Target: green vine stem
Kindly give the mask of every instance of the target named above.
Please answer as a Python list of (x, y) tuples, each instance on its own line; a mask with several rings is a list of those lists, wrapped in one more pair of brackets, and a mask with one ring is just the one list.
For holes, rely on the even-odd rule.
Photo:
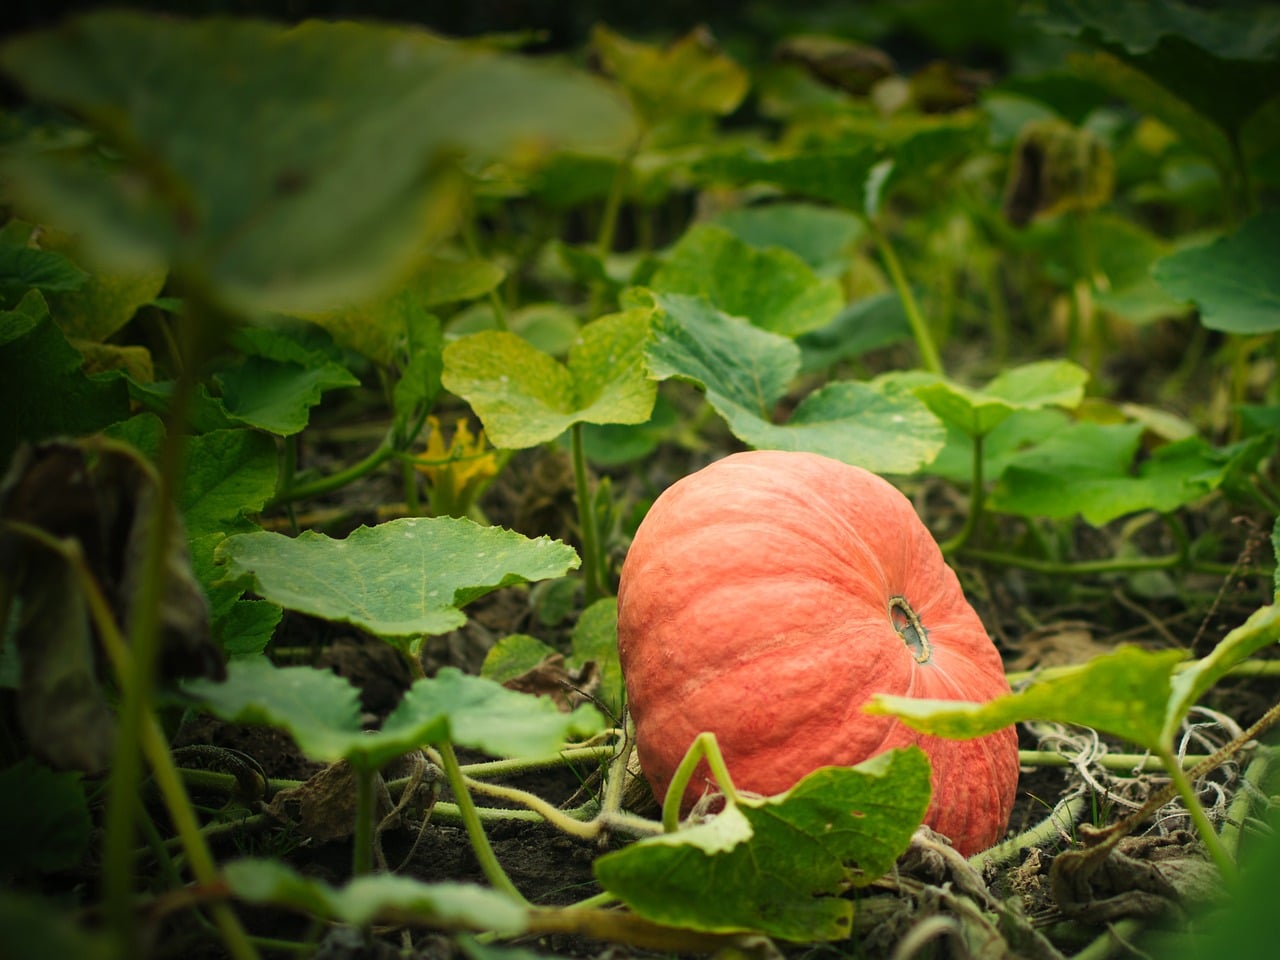
[(1220, 832), (1223, 845), (1234, 858), (1239, 856), (1245, 821), (1259, 796), (1265, 796), (1263, 785), (1273, 772), (1276, 756), (1275, 748), (1261, 747), (1245, 769), (1242, 785), (1233, 799)]
[(699, 763), (705, 760), (723, 795), (727, 805), (737, 804), (739, 798), (713, 732), (703, 732), (696, 737), (673, 774), (664, 798), (662, 809), (662, 830), (667, 833), (675, 832), (679, 828), (680, 810), (685, 792)]
[(499, 862), (488, 840), (456, 755), (451, 743), (444, 741), (437, 745), (439, 765), (444, 771), (449, 783), (463, 823), (482, 871), (493, 887), (506, 894), (519, 904), (528, 905), (528, 901), (514, 885)]
[(941, 377), (944, 373), (942, 363), (931, 333), (904, 273), (895, 251), (885, 234), (871, 218), (863, 217), (875, 242), (903, 306), (924, 369)]
[(582, 544), (582, 566), (584, 577), (584, 606), (588, 606), (604, 594), (600, 569), (599, 539), (595, 511), (592, 506), (588, 485), (583, 426), (581, 422), (575, 422), (571, 428), (571, 444), (576, 496)]
[(978, 434), (972, 437), (972, 470), (969, 508), (963, 525), (958, 534), (939, 545), (945, 556), (952, 554), (966, 546), (972, 538), (977, 527), (985, 504), (984, 453), (984, 435)]
[(1001, 867), (1018, 862), (1026, 850), (1046, 845), (1060, 837), (1077, 823), (1089, 808), (1090, 798), (1083, 796), (1073, 796), (1060, 801), (1044, 820), (1025, 831), (969, 858), (969, 865), (982, 872), (988, 865)]
[[(1163, 760), (1150, 754), (1124, 753), (1105, 753), (1091, 759), (1089, 763), (1113, 772), (1150, 772), (1161, 767)], [(1047, 768), (1075, 766), (1074, 758), (1047, 751), (1019, 750), (1019, 765)], [(1181, 764), (1184, 769), (1191, 769), (1208, 759), (1207, 755), (1188, 755), (1181, 757)]]
[(397, 453), (389, 435), (374, 451), (357, 463), (346, 469), (306, 483), (298, 484), (280, 492), (268, 503), (267, 509), (276, 508), (288, 503), (320, 496), (337, 490), (371, 473)]

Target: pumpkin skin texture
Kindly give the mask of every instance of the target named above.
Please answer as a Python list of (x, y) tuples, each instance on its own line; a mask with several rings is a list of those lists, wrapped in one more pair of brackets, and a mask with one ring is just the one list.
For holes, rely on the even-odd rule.
[[(1000, 657), (937, 545), (905, 496), (885, 480), (863, 469), (815, 454), (778, 451), (734, 453), (676, 482), (658, 497), (636, 533), (620, 574), (618, 637), (620, 657), (641, 767), (660, 802), (680, 761), (699, 732), (713, 731), (736, 789), (770, 795), (783, 792), (819, 766), (853, 765), (896, 746), (919, 745), (931, 760), (933, 795), (925, 821), (967, 856), (993, 845), (1007, 828), (1018, 780), (1017, 737), (1012, 726), (977, 740), (952, 741), (917, 733), (891, 717), (866, 714), (862, 708), (875, 692), (936, 699), (985, 701), (1010, 692)], [(712, 785), (703, 764), (683, 797), (686, 810)]]

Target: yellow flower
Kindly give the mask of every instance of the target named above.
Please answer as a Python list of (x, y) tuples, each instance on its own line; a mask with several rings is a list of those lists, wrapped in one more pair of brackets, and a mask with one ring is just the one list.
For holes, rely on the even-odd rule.
[(427, 420), (427, 438), (425, 449), (414, 459), (414, 467), (426, 476), (431, 492), (433, 512), (459, 516), (465, 515), (481, 486), (497, 474), (499, 467), (495, 451), (487, 446), (483, 428), (473, 435), (465, 416), (457, 420), (454, 432), (447, 446), (437, 417), (429, 416)]

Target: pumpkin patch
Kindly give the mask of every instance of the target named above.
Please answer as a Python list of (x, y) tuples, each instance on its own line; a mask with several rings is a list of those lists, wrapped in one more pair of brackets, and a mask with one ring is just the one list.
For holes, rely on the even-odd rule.
[[(928, 530), (901, 491), (871, 472), (811, 453), (754, 451), (730, 455), (672, 485), (656, 500), (637, 532), (622, 569), (619, 590), (619, 650), (640, 764), (660, 800), (688, 747), (701, 731), (714, 732), (736, 788), (770, 795), (784, 791), (818, 766), (851, 766), (891, 748), (917, 744), (932, 763), (933, 798), (925, 821), (967, 855), (996, 843), (1007, 827), (1018, 780), (1017, 738), (1012, 727), (973, 741), (946, 740), (914, 732), (892, 717), (867, 715), (862, 709), (873, 694), (888, 693), (921, 698), (985, 701), (1010, 692), (999, 654)], [(686, 808), (715, 785), (700, 770), (685, 793)]]

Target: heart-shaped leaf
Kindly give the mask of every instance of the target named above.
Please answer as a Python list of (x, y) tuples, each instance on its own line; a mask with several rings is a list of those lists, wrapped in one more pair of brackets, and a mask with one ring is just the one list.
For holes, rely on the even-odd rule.
[(1083, 388), (1089, 376), (1088, 372), (1070, 361), (1049, 359), (1005, 370), (979, 391), (939, 379), (915, 388), (914, 392), (938, 417), (973, 437), (986, 435), (1016, 411), (1054, 406), (1072, 408), (1078, 405), (1083, 397)]
[(600, 318), (582, 328), (563, 365), (514, 334), (498, 331), (480, 332), (449, 344), (444, 351), (443, 386), (470, 402), (495, 446), (511, 449), (533, 446), (556, 438), (576, 422), (639, 424), (648, 419), (656, 399), (656, 386), (644, 374), (644, 348), (650, 332), (650, 309), (638, 308)]

